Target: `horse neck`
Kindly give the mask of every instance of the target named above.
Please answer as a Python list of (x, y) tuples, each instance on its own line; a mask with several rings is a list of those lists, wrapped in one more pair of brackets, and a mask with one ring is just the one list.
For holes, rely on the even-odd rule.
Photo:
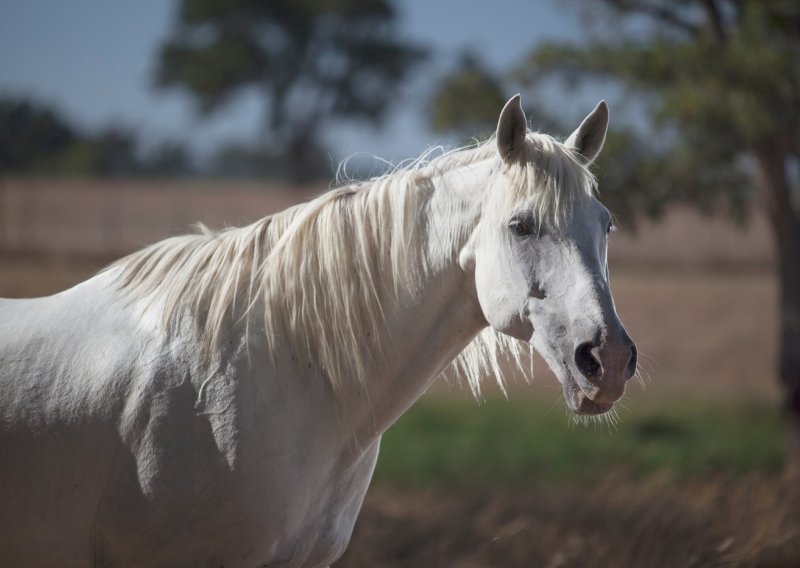
[(421, 224), (428, 230), (421, 244), (427, 267), (423, 282), (386, 313), (386, 348), (382, 354), (381, 361), (364, 385), (352, 385), (349, 398), (353, 405), (345, 404), (353, 437), (361, 449), (366, 449), (378, 437), (429, 388), (437, 377), (486, 325), (476, 294), (474, 277), (459, 266), (459, 255), (480, 218), (484, 194), (491, 168), (490, 162), (460, 168), (433, 177), (428, 194), (421, 200)]

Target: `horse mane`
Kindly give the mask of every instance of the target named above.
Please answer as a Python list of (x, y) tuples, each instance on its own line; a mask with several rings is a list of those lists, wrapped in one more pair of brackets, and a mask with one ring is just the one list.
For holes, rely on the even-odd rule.
[[(385, 336), (384, 305), (398, 300), (401, 293), (414, 294), (434, 266), (425, 258), (424, 231), (418, 227), (419, 213), (430, 195), (430, 181), (435, 175), (495, 158), (508, 180), (508, 188), (489, 200), (486, 207), (498, 213), (525, 200), (532, 205), (535, 214), (555, 225), (568, 214), (573, 204), (595, 188), (594, 178), (571, 150), (545, 134), (528, 133), (525, 150), (517, 163), (501, 165), (493, 138), (468, 149), (460, 148), (432, 157), (432, 150), (380, 177), (335, 188), (309, 201), (266, 217), (244, 227), (212, 231), (199, 224), (199, 233), (169, 238), (119, 260), (105, 270), (116, 269), (116, 286), (129, 297), (158, 303), (166, 330), (188, 314), (194, 322), (208, 362), (218, 355), (232, 326), (242, 322), (248, 335), (258, 314), (271, 357), (276, 355), (283, 337), (295, 352), (309, 358), (326, 375), (334, 391), (350, 377), (363, 382), (372, 358), (381, 357), (381, 338)], [(445, 374), (465, 377), (472, 391), (479, 396), (481, 378), (493, 374), (503, 389), (505, 360), (522, 366), (530, 354), (530, 346), (487, 328), (459, 355)]]

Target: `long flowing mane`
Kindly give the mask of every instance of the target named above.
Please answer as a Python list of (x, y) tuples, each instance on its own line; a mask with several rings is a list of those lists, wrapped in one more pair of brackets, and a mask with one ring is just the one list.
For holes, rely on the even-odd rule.
[[(240, 228), (211, 231), (201, 226), (198, 234), (170, 238), (125, 257), (108, 268), (117, 270), (117, 285), (128, 296), (158, 302), (166, 329), (188, 315), (194, 321), (209, 359), (217, 353), (235, 323), (244, 322), (246, 335), (255, 324), (264, 331), (268, 350), (274, 355), (281, 338), (325, 373), (334, 390), (350, 377), (363, 382), (372, 358), (381, 356), (381, 338), (385, 337), (384, 309), (404, 295), (415, 294), (436, 266), (427, 256), (420, 214), (431, 196), (431, 180), (440, 173), (494, 159), (505, 183), (488, 194), (485, 214), (508, 212), (510, 207), (527, 201), (540, 218), (554, 224), (569, 214), (574, 203), (593, 192), (596, 181), (571, 150), (545, 134), (529, 133), (519, 162), (501, 165), (493, 138), (469, 149), (456, 149), (431, 158), (428, 151), (409, 165), (365, 182), (343, 185), (314, 199)], [(487, 328), (456, 359), (450, 369), (467, 380), (474, 393), (479, 394), (481, 377), (494, 375), (503, 388), (505, 360), (521, 365), (529, 358), (529, 346)], [(450, 235), (454, 247), (459, 235)]]

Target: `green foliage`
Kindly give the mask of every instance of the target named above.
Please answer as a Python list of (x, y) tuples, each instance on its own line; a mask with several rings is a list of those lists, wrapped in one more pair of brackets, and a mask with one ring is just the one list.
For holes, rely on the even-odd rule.
[(275, 0), (268, 2), (257, 0), (182, 0), (174, 33), (162, 47), (155, 82), (162, 87), (178, 87), (188, 92), (196, 99), (200, 113), (207, 114), (218, 109), (244, 88), (253, 87), (264, 94), (271, 144), (281, 147), (293, 165), (294, 177), (302, 181), (310, 172), (305, 154), (317, 146), (320, 128), (325, 122), (335, 119), (361, 119), (377, 124), (396, 95), (395, 87), (425, 55), (420, 48), (404, 43), (396, 37), (393, 10), (388, 0)]
[(496, 124), (499, 110), (507, 100), (501, 81), (481, 65), (475, 55), (467, 53), (463, 55), (457, 68), (450, 74), (442, 79), (430, 103), (430, 124), (436, 132), (456, 131), (462, 136), (467, 137), (482, 134), (491, 134)]
[(619, 472), (640, 476), (658, 473), (680, 477), (700, 477), (715, 473), (730, 475), (778, 471), (781, 465), (783, 420), (778, 409), (766, 404), (749, 403), (675, 402), (648, 407), (635, 406), (632, 410), (622, 412), (620, 424), (614, 428), (604, 424), (586, 426), (573, 424), (562, 406), (537, 400), (491, 399), (480, 405), (466, 399), (428, 397), (420, 401), (384, 434), (375, 482), (403, 485), (522, 485), (534, 482), (584, 482), (606, 473)]
[[(454, 69), (440, 79), (428, 104), (428, 112), (431, 127), (437, 132), (455, 133), (464, 144), (473, 139), (483, 139), (494, 133), (497, 123), (499, 111), (512, 94), (507, 84), (507, 78), (486, 68), (476, 55), (467, 52), (462, 55)], [(535, 119), (538, 128), (548, 132), (559, 132), (562, 125), (543, 109), (532, 105), (531, 101), (524, 101), (526, 114)]]

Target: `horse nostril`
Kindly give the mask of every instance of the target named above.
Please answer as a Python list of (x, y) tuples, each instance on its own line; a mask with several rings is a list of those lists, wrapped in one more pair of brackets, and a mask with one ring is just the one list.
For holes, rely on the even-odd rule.
[(582, 343), (576, 350), (575, 355), (575, 362), (580, 372), (588, 378), (594, 378), (600, 376), (601, 365), (594, 354), (595, 345), (590, 342)]
[(631, 377), (635, 374), (637, 367), (638, 361), (638, 353), (635, 344), (631, 343), (630, 350), (630, 358), (626, 370), (629, 379)]

